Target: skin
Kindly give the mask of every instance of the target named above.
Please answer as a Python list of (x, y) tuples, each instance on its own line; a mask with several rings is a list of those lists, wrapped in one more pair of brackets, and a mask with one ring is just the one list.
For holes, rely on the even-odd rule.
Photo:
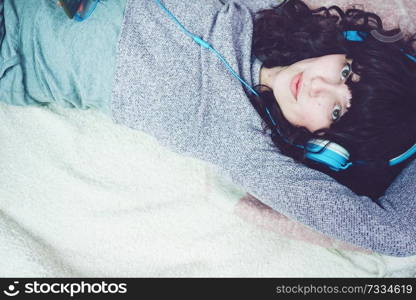
[[(350, 106), (351, 93), (345, 81), (351, 76), (353, 81), (359, 81), (358, 75), (353, 73), (347, 63), (352, 63), (352, 60), (347, 60), (345, 54), (334, 54), (320, 57), (306, 59), (295, 63), (286, 67), (262, 68), (260, 72), (260, 83), (267, 86), (272, 89), (277, 102), (282, 111), (285, 118), (293, 125), (297, 127), (303, 126), (312, 132), (322, 128), (328, 128), (345, 114)], [(303, 72), (303, 78), (299, 90), (297, 100), (293, 95), (290, 88), (291, 81), (299, 72)]]

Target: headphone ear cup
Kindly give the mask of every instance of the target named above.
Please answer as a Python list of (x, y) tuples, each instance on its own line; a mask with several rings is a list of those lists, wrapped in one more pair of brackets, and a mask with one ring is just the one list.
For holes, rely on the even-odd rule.
[(340, 145), (333, 142), (327, 140), (317, 139), (312, 139), (307, 142), (306, 151), (305, 157), (310, 160), (324, 165), (335, 171), (339, 171), (347, 169), (352, 164), (349, 160), (350, 156), (348, 151)]

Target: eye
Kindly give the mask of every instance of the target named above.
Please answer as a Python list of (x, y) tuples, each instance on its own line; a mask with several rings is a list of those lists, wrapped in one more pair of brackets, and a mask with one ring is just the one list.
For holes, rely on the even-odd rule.
[(341, 116), (342, 111), (342, 107), (340, 105), (336, 105), (332, 113), (331, 117), (334, 122), (339, 120), (339, 119)]
[(351, 64), (350, 63), (346, 63), (346, 65), (344, 67), (341, 72), (342, 76), (341, 75), (341, 80), (346, 80), (350, 74), (352, 70)]

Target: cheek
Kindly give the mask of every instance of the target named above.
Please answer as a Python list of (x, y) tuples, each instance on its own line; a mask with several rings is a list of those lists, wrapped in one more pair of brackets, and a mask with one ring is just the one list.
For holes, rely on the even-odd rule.
[(317, 104), (315, 105), (307, 105), (303, 106), (299, 113), (299, 118), (298, 123), (306, 128), (311, 132), (329, 126), (329, 123), (325, 117), (325, 114), (324, 114), (322, 105)]

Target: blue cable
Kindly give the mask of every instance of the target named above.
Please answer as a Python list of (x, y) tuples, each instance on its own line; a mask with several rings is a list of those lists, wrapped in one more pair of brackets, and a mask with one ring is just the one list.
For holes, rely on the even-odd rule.
[(229, 64), (219, 52), (210, 44), (204, 40), (200, 37), (188, 31), (172, 13), (159, 1), (161, 0), (155, 0), (159, 7), (166, 12), (179, 27), (183, 33), (184, 33), (195, 41), (196, 43), (209, 50), (217, 56), (224, 64), (231, 73), (245, 86), (255, 95), (258, 96), (260, 95), (248, 84), (235, 72)]
[[(179, 27), (183, 33), (194, 40), (198, 44), (204, 48), (208, 49), (218, 57), (232, 74), (236, 78), (255, 95), (258, 96), (260, 95), (247, 83), (237, 74), (221, 54), (211, 45), (200, 37), (192, 33), (185, 28), (179, 21), (159, 0), (154, 0), (158, 5)], [(407, 151), (401, 155), (393, 159), (389, 160), (389, 165), (394, 165), (399, 163), (403, 161), (411, 156), (416, 153), (416, 144)], [(270, 120), (281, 138), (287, 143), (302, 149), (305, 149), (305, 146), (299, 145), (294, 144), (288, 141), (281, 133), (268, 108), (266, 107), (265, 109), (267, 113)], [(358, 33), (358, 31), (344, 31), (344, 35), (345, 39), (352, 41), (363, 41), (363, 39)], [(405, 53), (408, 58), (415, 62), (416, 62), (416, 58), (415, 57)], [(364, 32), (360, 32), (365, 36), (369, 35)]]
[[(260, 95), (247, 83), (237, 74), (222, 55), (210, 44), (204, 40), (200, 37), (192, 33), (186, 29), (184, 25), (180, 23), (180, 21), (158, 0), (154, 0), (158, 5), (178, 26), (183, 33), (194, 40), (194, 42), (207, 49), (217, 56), (230, 72), (236, 78), (247, 88), (255, 95), (258, 96)], [(285, 140), (285, 142), (302, 149), (306, 148), (301, 145), (297, 145), (290, 142), (282, 135), (267, 106), (265, 109), (270, 120), (281, 138)]]
[[(411, 60), (416, 63), (416, 57), (413, 56), (409, 54), (405, 53), (406, 56)], [(405, 51), (403, 49), (400, 50)]]

